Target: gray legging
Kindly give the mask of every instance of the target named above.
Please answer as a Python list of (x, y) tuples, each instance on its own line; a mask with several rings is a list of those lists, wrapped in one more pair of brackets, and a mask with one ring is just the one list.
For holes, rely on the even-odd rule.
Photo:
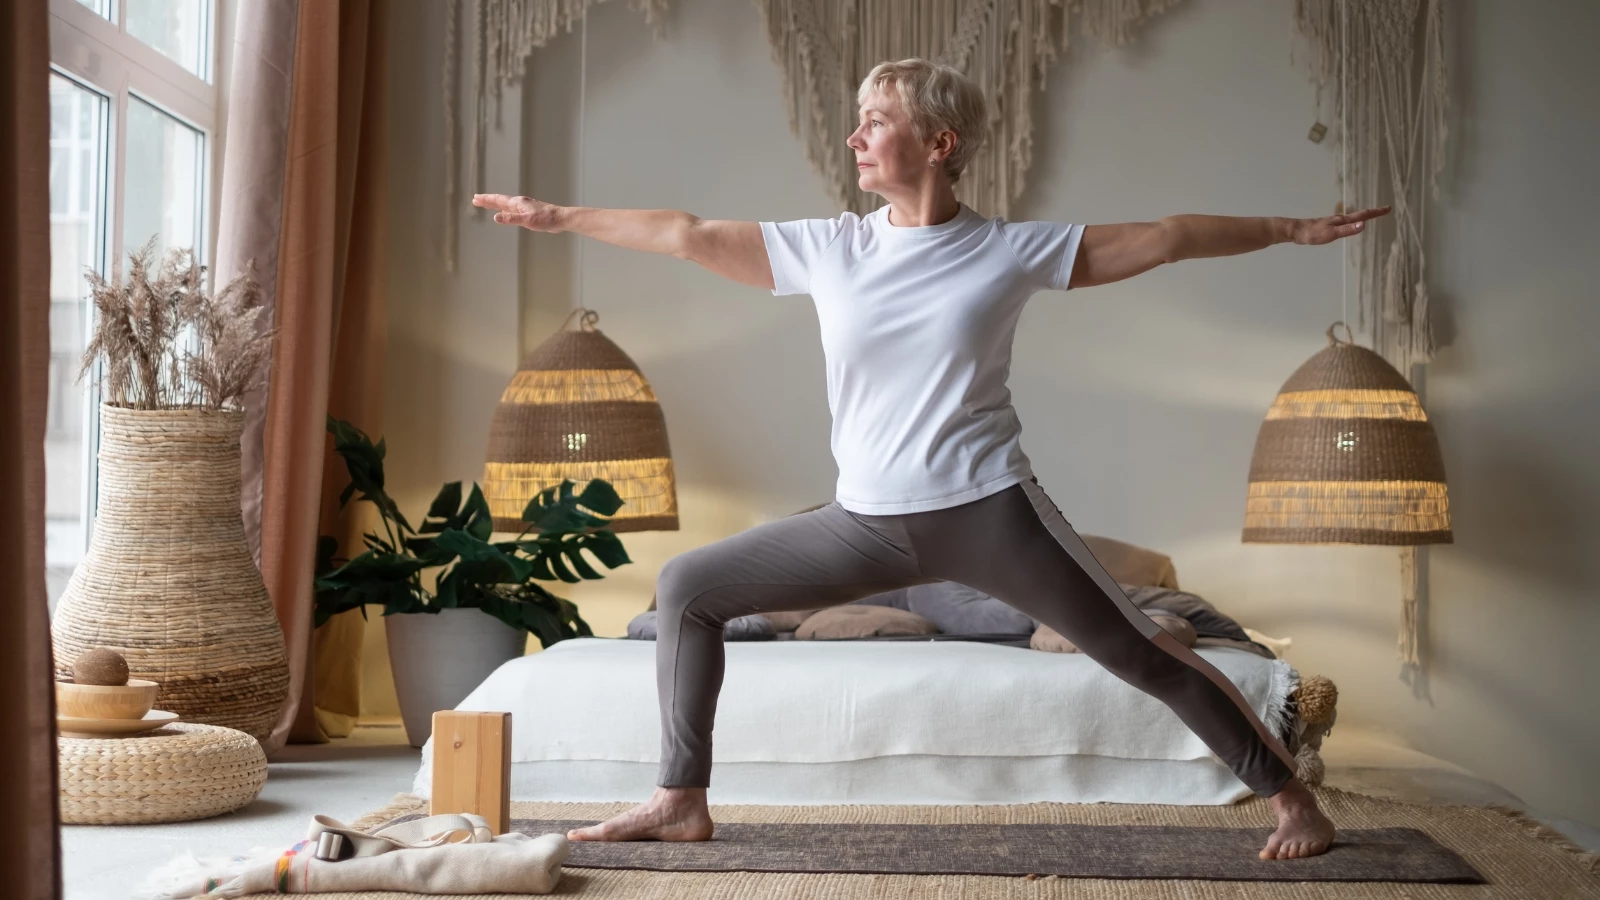
[(662, 724), (661, 786), (709, 787), (715, 707), (724, 675), (723, 623), (742, 615), (840, 605), (887, 590), (934, 581), (954, 581), (994, 596), (1055, 629), (1118, 677), (1167, 704), (1252, 790), (1265, 797), (1277, 793), (1293, 775), (1293, 757), (1260, 721), (1234, 685), (1212, 665), (1174, 639), (1134, 606), (1035, 481), (1026, 481), (977, 501), (939, 510), (897, 515), (861, 515), (834, 504), (762, 525), (671, 559), (658, 576), (657, 676)]

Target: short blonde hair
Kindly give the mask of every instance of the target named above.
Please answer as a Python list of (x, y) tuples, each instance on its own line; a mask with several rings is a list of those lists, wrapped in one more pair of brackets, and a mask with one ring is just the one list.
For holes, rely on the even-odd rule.
[(943, 169), (953, 182), (957, 181), (986, 137), (986, 102), (980, 87), (954, 67), (917, 58), (910, 58), (894, 62), (883, 62), (873, 68), (858, 88), (858, 106), (874, 91), (894, 86), (904, 112), (908, 115), (919, 140), (924, 140), (941, 130), (952, 130), (957, 136), (956, 148), (943, 160)]

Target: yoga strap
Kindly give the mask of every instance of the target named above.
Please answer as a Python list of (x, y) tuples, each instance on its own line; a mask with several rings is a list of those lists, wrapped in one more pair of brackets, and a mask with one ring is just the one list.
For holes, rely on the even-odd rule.
[(433, 816), (400, 823), (369, 833), (356, 830), (328, 816), (318, 815), (313, 817), (307, 835), (308, 840), (316, 842), (315, 858), (330, 861), (375, 856), (396, 849), (425, 849), (455, 843), (480, 843), (493, 841), (493, 834), (484, 818), (473, 814), (450, 814)]

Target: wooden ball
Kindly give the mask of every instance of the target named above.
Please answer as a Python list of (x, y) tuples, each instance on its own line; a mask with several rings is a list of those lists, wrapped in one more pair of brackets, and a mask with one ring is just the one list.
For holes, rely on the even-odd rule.
[(101, 648), (88, 650), (78, 656), (73, 665), (73, 679), (76, 684), (91, 685), (122, 686), (127, 684), (129, 677), (129, 668), (123, 656), (115, 651)]

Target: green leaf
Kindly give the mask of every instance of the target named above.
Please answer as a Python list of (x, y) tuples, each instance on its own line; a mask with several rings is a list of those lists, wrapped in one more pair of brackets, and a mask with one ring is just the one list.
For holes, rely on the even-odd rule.
[(531, 577), (544, 580), (556, 580), (556, 576), (551, 570), (549, 562), (549, 556), (541, 553), (530, 560), (531, 568)]
[(337, 567), (334, 562), (338, 549), (338, 541), (335, 537), (328, 535), (320, 535), (317, 541), (314, 564), (314, 575), (319, 576), (334, 571)]
[(569, 583), (576, 583), (581, 580), (568, 569), (558, 551), (549, 555), (550, 566), (560, 580)]
[(435, 589), (434, 602), (437, 607), (445, 609), (456, 608), (460, 605), (459, 589), (461, 578), (458, 570), (453, 570), (439, 579)]
[(531, 575), (533, 566), (531, 561), (503, 552), (494, 545), (464, 531), (452, 529), (442, 533), (436, 540), (440, 548), (456, 553), (459, 559), (450, 574), (459, 574), (474, 584), (522, 583)]
[(571, 500), (564, 502), (554, 500), (552, 494), (556, 489), (552, 488), (534, 498), (524, 510), (523, 519), (541, 532), (564, 532), (578, 530), (585, 527), (587, 517), (581, 512)]
[(581, 578), (591, 580), (596, 580), (604, 577), (590, 566), (588, 562), (582, 556), (582, 547), (576, 542), (569, 542), (561, 546), (571, 564)]
[(535, 582), (529, 581), (519, 586), (519, 593), (524, 601), (532, 603), (558, 603), (559, 599), (545, 588)]
[(411, 582), (379, 579), (339, 579), (331, 578), (316, 579), (315, 584), (314, 623), (319, 626), (335, 615), (346, 610), (371, 603), (383, 606), (386, 614), (416, 610), (422, 607)]
[(389, 553), (382, 553), (369, 550), (354, 558), (320, 580), (343, 583), (352, 585), (368, 581), (385, 582), (389, 581), (407, 582), (423, 568), (422, 564), (416, 559)]
[(542, 647), (548, 648), (563, 639), (560, 624), (549, 611), (531, 604), (523, 604), (523, 624), (539, 638)]
[(380, 494), (382, 502), (378, 504), (393, 521), (405, 532), (416, 533), (408, 521), (400, 511), (396, 503), (385, 494)]
[[(434, 499), (429, 509), (421, 533), (437, 532), (445, 527), (460, 527), (453, 521), (460, 506), (462, 493), (462, 482), (456, 481), (444, 485)], [(444, 520), (439, 526), (429, 531), (433, 520)]]
[(578, 498), (583, 506), (602, 516), (609, 517), (613, 515), (625, 504), (610, 483), (602, 479), (592, 479)]
[(327, 429), (334, 437), (335, 451), (344, 459), (351, 481), (350, 488), (341, 495), (341, 506), (348, 501), (350, 490), (359, 491), (361, 500), (367, 500), (379, 508), (381, 514), (395, 522), (405, 531), (413, 531), (393, 500), (384, 491), (383, 461), (386, 451), (382, 439), (375, 446), (366, 434), (352, 424), (327, 416)]
[(472, 491), (463, 510), (469, 517), (465, 525), (465, 530), (481, 540), (487, 540), (493, 532), (492, 514), (479, 486), (475, 482)]
[(524, 510), (524, 518), (528, 521), (533, 521), (541, 510), (553, 500), (548, 489), (535, 493), (530, 499)]
[(606, 567), (612, 569), (632, 562), (619, 538), (612, 531), (607, 530), (592, 533), (586, 536), (585, 547)]

